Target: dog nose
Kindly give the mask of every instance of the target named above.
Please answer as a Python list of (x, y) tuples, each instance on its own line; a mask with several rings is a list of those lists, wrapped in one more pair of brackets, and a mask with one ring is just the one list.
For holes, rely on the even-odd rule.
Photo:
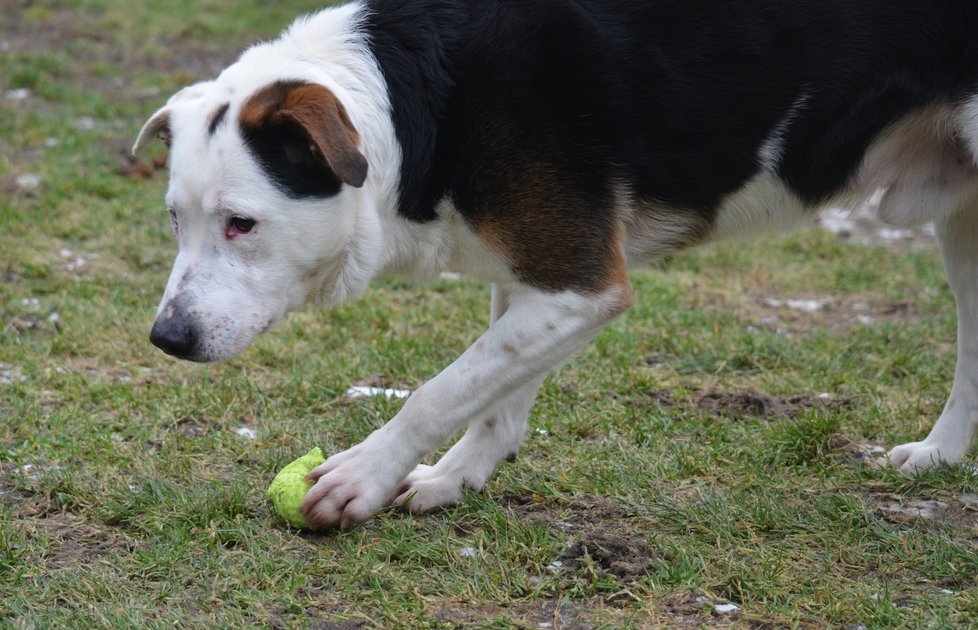
[(176, 312), (167, 317), (161, 316), (155, 322), (150, 333), (150, 342), (171, 356), (183, 359), (187, 359), (192, 356), (195, 344), (195, 338), (194, 329), (190, 320), (183, 314)]

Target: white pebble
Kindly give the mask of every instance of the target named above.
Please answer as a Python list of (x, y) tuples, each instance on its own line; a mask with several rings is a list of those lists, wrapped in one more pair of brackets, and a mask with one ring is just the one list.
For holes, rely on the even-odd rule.
[(412, 392), (408, 390), (393, 389), (361, 386), (353, 386), (347, 390), (346, 395), (351, 398), (363, 398), (383, 395), (390, 399), (404, 399), (410, 396)]
[(41, 182), (41, 176), (34, 174), (28, 174), (17, 177), (16, 180), (17, 186), (23, 190), (32, 191), (38, 188)]

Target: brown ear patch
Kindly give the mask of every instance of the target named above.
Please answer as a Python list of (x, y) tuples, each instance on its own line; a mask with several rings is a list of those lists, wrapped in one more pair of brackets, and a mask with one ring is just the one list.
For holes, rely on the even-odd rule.
[[(332, 91), (320, 85), (291, 81), (275, 82), (259, 90), (246, 101), (239, 115), (239, 120), (246, 142), (279, 185), (297, 196), (308, 194), (337, 193), (336, 181), (356, 187), (363, 186), (368, 170), (367, 161), (357, 148), (361, 138), (353, 125), (345, 108)], [(323, 178), (319, 184), (315, 181), (317, 177)]]

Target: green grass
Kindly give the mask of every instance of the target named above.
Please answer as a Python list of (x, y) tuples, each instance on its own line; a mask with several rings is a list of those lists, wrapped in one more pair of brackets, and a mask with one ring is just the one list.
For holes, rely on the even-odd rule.
[[(968, 495), (978, 492), (978, 480), (966, 468), (944, 468), (910, 480), (855, 455), (860, 444), (888, 446), (922, 437), (940, 412), (953, 370), (954, 308), (935, 252), (851, 245), (816, 230), (705, 249), (633, 274), (637, 304), (573, 362), (548, 379), (531, 416), (531, 432), (516, 464), (504, 465), (482, 493), (469, 493), (458, 507), (415, 518), (392, 510), (349, 532), (313, 535), (288, 531), (273, 518), (263, 492), (277, 469), (315, 444), (332, 453), (358, 442), (395, 413), (400, 403), (379, 399), (349, 401), (343, 395), (351, 382), (374, 377), (415, 388), (454, 359), (487, 325), (488, 289), (466, 281), (422, 286), (386, 277), (364, 299), (331, 312), (302, 311), (231, 362), (201, 367), (172, 361), (151, 347), (146, 338), (175, 248), (162, 204), (165, 172), (143, 181), (131, 178), (124, 154), (142, 122), (175, 88), (208, 75), (256, 38), (273, 36), (294, 15), (319, 3), (238, 3), (230, 20), (225, 2), (124, 3), (119, 0), (75, 0), (17, 6), (0, 19), (0, 134), (0, 627), (219, 627), (223, 626), (330, 627), (646, 627), (671, 624), (908, 627), (978, 624), (978, 521)], [(831, 299), (831, 308), (814, 314), (773, 307), (765, 299)], [(892, 509), (938, 500), (936, 517), (923, 519)], [(713, 613), (713, 604), (730, 601), (741, 608), (730, 616)], [(24, 174), (41, 177), (34, 192), (17, 185)], [(21, 88), (31, 91), (24, 101), (6, 97)], [(254, 441), (237, 434), (243, 426), (258, 432)]]

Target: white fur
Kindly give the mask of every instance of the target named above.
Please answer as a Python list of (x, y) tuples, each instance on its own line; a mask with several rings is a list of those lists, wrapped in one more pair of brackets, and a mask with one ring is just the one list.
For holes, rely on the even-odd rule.
[(911, 473), (931, 467), (941, 462), (954, 463), (962, 459), (973, 443), (978, 432), (978, 197), (965, 209), (939, 222), (936, 227), (948, 278), (956, 299), (958, 320), (957, 364), (950, 396), (939, 419), (924, 441), (900, 445), (890, 452), (889, 459), (904, 472)]
[[(530, 394), (548, 371), (569, 358), (628, 305), (628, 297), (618, 287), (595, 299), (569, 292), (551, 293), (511, 284), (505, 288), (509, 307), (478, 340), (447, 368), (416, 391), (391, 421), (372, 433), (364, 442), (327, 460), (310, 475), (318, 480), (302, 501), (309, 521), (318, 525), (342, 525), (363, 521), (393, 499), (412, 502), (418, 497), (418, 506), (430, 508), (456, 499), (463, 484), (479, 485), (507, 451), (496, 443), (504, 434), (512, 447), (521, 440)], [(443, 467), (440, 461), (433, 471), (415, 469), (421, 458), (448, 440), (457, 429), (493, 417), (502, 403), (505, 407), (501, 431), (469, 436)], [(488, 447), (493, 449), (467, 464), (459, 458)], [(415, 474), (399, 497), (398, 486), (413, 469)], [(411, 482), (422, 482), (413, 488)]]
[[(210, 334), (201, 359), (214, 360), (234, 356), (289, 312), (310, 301), (329, 307), (361, 295), (371, 280), (385, 265), (391, 231), (382, 227), (381, 211), (393, 208), (400, 154), (393, 131), (383, 78), (357, 29), (361, 8), (355, 4), (324, 11), (297, 22), (281, 39), (250, 48), (215, 80), (201, 83), (177, 93), (144, 127), (136, 148), (161, 119), (168, 119), (172, 138), (170, 185), (165, 202), (178, 215), (180, 249), (157, 315), (165, 318), (175, 304), (195, 311)], [(213, 138), (205, 131), (209, 117), (222, 103), (230, 103), (227, 118), (235, 120), (248, 96), (274, 81), (290, 79), (321, 83), (333, 91), (346, 108), (362, 139), (361, 149), (371, 168), (362, 188), (345, 187), (329, 200), (299, 201), (286, 198), (265, 177), (230, 123), (219, 127)], [(231, 213), (259, 221), (255, 233), (233, 240), (224, 239), (222, 226)]]
[[(361, 9), (354, 4), (300, 20), (277, 41), (253, 47), (214, 81), (200, 83), (176, 95), (146, 123), (136, 148), (168, 122), (171, 133), (171, 181), (165, 202), (177, 214), (179, 251), (157, 317), (171, 317), (177, 308), (196, 311), (208, 332), (205, 360), (221, 359), (237, 353), (290, 311), (311, 300), (327, 307), (358, 296), (377, 273), (391, 270), (428, 279), (449, 268), (498, 283), (491, 329), (452, 365), (412, 395), (401, 412), (364, 442), (329, 459), (316, 473), (320, 480), (305, 501), (311, 522), (321, 526), (362, 521), (392, 499), (399, 485), (423, 457), (467, 423), (471, 430), (428, 475), (422, 467), (408, 479), (406, 494), (415, 510), (456, 501), (463, 485), (481, 487), (501, 459), (518, 449), (535, 392), (547, 371), (570, 356), (625, 307), (630, 296), (628, 287), (611, 287), (603, 298), (535, 291), (515, 283), (507, 263), (472, 232), (447, 201), (439, 205), (439, 221), (422, 226), (396, 216), (395, 205), (400, 159), (381, 73), (356, 32)], [(348, 111), (370, 169), (362, 189), (345, 186), (335, 198), (305, 201), (285, 198), (264, 176), (230, 123), (219, 127), (211, 138), (206, 130), (211, 114), (227, 101), (229, 121), (235, 121), (248, 97), (272, 81), (292, 79), (319, 83), (332, 90)], [(231, 213), (257, 220), (255, 232), (228, 241), (222, 229)]]
[(772, 173), (762, 171), (739, 190), (729, 195), (722, 200), (710, 238), (714, 240), (749, 237), (774, 230), (787, 230), (796, 226), (808, 216), (804, 205), (785, 183)]
[(805, 107), (810, 97), (809, 93), (803, 91), (796, 99), (789, 110), (773, 129), (758, 151), (757, 160), (763, 172), (774, 174), (783, 156), (784, 146), (784, 138), (793, 122)]
[[(450, 366), (414, 393), (392, 420), (355, 447), (335, 455), (313, 472), (317, 482), (303, 503), (310, 522), (323, 527), (361, 522), (392, 500), (417, 511), (459, 501), (463, 487), (481, 488), (501, 460), (517, 451), (525, 433), (527, 415), (544, 375), (587, 343), (600, 328), (630, 305), (630, 288), (624, 278), (598, 296), (537, 291), (515, 281), (505, 260), (474, 234), (447, 200), (438, 205), (439, 220), (422, 226), (395, 214), (400, 158), (383, 76), (358, 29), (364, 8), (356, 3), (298, 20), (279, 40), (254, 46), (217, 78), (180, 91), (146, 123), (136, 142), (136, 150), (151, 136), (168, 130), (171, 137), (171, 179), (165, 202), (177, 214), (179, 250), (157, 316), (170, 319), (181, 309), (196, 312), (206, 332), (202, 360), (232, 357), (289, 312), (311, 301), (328, 307), (359, 296), (378, 273), (389, 270), (429, 279), (446, 270), (461, 271), (494, 283), (491, 327)], [(928, 439), (895, 448), (890, 458), (906, 472), (962, 457), (978, 428), (978, 168), (978, 99), (956, 109), (939, 108), (895, 124), (870, 150), (849, 192), (854, 197), (884, 188), (883, 216), (898, 223), (938, 220), (943, 255), (959, 309), (959, 359), (951, 398)], [(369, 170), (362, 189), (346, 186), (334, 197), (309, 201), (290, 200), (268, 181), (235, 130), (235, 121), (248, 97), (272, 82), (285, 80), (313, 82), (329, 88), (344, 106), (358, 132)], [(758, 175), (722, 201), (712, 231), (701, 235), (702, 221), (695, 212), (640, 206), (623, 187), (618, 204), (624, 255), (632, 264), (669, 253), (691, 238), (718, 239), (789, 227), (809, 211), (776, 174), (786, 132), (809, 100), (802, 94), (758, 150)], [(418, 466), (421, 459), (467, 425), (466, 433), (435, 466)], [(232, 214), (257, 220), (253, 233), (228, 240), (224, 228)], [(210, 115), (228, 102), (227, 123), (208, 134)]]

